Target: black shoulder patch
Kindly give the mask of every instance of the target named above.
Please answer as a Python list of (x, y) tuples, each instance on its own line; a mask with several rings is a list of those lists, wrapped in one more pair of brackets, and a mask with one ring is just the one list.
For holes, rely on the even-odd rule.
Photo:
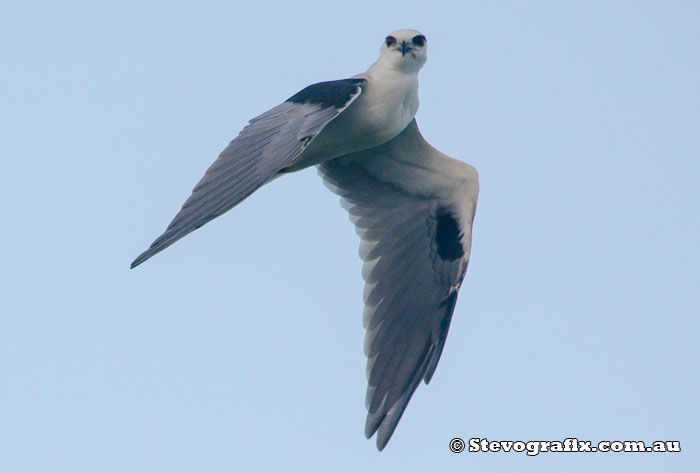
[(447, 209), (439, 208), (436, 216), (437, 224), (437, 228), (435, 236), (435, 240), (437, 245), (437, 254), (444, 260), (449, 261), (453, 261), (464, 256), (464, 250), (460, 240), (463, 235), (455, 218)]
[(343, 107), (357, 91), (358, 85), (367, 82), (363, 79), (357, 78), (346, 79), (316, 83), (305, 88), (293, 96), (286, 100), (286, 102), (297, 103), (310, 103), (319, 104), (323, 107), (328, 107), (333, 106), (338, 109)]

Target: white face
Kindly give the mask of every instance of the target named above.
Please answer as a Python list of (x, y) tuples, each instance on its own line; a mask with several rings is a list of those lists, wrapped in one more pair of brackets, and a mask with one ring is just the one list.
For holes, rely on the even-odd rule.
[(410, 71), (417, 71), (424, 65), (427, 60), (427, 41), (425, 36), (417, 30), (397, 30), (386, 37), (380, 49), (380, 59), (383, 61), (390, 61), (392, 65), (403, 70)]

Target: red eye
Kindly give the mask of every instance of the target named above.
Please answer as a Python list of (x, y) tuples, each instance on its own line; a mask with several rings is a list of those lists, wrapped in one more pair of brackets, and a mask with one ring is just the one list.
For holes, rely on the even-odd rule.
[(422, 35), (416, 35), (412, 40), (413, 44), (420, 47), (425, 46), (426, 42), (426, 37)]
[(396, 43), (396, 38), (392, 36), (387, 36), (385, 40), (385, 43), (387, 47), (391, 47), (395, 45)]

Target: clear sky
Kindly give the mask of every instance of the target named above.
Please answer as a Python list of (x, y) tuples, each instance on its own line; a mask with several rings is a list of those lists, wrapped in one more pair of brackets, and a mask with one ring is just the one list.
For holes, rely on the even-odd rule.
[[(222, 472), (237, 471), (694, 471), (698, 464), (700, 201), (700, 3), (692, 1), (342, 2), (289, 2), (5, 2), (0, 9), (0, 255), (0, 473)], [(279, 179), (230, 212), (132, 271), (128, 265), (167, 225), (207, 166), (249, 120), (311, 83), (355, 75), (374, 61), (384, 36), (397, 28), (419, 28), (429, 39), (429, 60), (420, 75), (421, 108), (416, 116), (425, 137), (441, 151), (475, 165), (482, 176), (472, 256), (441, 362), (430, 386), (420, 386), (390, 443), (381, 455), (363, 435), (365, 378), (359, 241), (336, 196), (327, 191), (313, 169)], [(454, 437), (500, 440), (680, 440), (683, 453), (544, 453), (532, 458), (520, 453), (449, 453), (448, 442)]]

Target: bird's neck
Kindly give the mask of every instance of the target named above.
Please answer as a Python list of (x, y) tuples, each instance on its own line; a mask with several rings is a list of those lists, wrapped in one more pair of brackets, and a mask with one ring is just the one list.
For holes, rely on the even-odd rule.
[(402, 75), (413, 76), (415, 77), (423, 65), (417, 61), (401, 60), (394, 56), (385, 55), (381, 55), (375, 62), (371, 64), (365, 74), (372, 76), (383, 76), (388, 77)]

